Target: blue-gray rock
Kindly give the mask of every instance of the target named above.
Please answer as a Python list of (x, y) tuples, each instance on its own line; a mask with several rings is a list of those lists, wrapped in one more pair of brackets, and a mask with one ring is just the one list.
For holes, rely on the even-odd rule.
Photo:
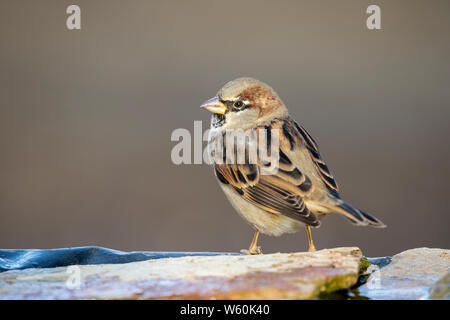
[(392, 261), (386, 266), (382, 268), (376, 267), (370, 267), (372, 272), (366, 284), (358, 288), (359, 294), (372, 299), (427, 299), (431, 298), (429, 293), (432, 286), (447, 273), (450, 266), (450, 250), (442, 249), (417, 248), (402, 252), (392, 257)]

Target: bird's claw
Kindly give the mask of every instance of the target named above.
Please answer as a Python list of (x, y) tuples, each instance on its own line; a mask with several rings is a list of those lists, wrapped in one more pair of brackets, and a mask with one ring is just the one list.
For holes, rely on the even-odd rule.
[(257, 248), (244, 249), (240, 250), (240, 253), (248, 255), (258, 255), (263, 254), (263, 253), (260, 246), (255, 247)]

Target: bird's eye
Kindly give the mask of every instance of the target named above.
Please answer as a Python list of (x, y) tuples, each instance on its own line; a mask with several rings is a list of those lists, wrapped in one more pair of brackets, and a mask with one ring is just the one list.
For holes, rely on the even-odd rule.
[(233, 106), (237, 109), (241, 109), (244, 105), (244, 103), (240, 100), (238, 100), (234, 102)]

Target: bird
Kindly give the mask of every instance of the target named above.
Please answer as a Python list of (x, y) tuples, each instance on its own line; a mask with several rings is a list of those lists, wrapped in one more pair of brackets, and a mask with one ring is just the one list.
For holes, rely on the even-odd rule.
[[(215, 157), (219, 151), (212, 152), (212, 165), (219, 185), (234, 208), (255, 230), (253, 238), (248, 250), (241, 250), (241, 252), (249, 255), (262, 254), (262, 250), (258, 243), (258, 237), (260, 233), (271, 236), (279, 236), (286, 233), (294, 233), (306, 227), (309, 252), (316, 251), (310, 229), (320, 227), (323, 217), (329, 214), (337, 214), (343, 216), (356, 226), (387, 227), (382, 221), (344, 201), (339, 194), (335, 179), (320, 153), (316, 140), (290, 116), (287, 108), (279, 96), (270, 86), (263, 82), (250, 77), (242, 77), (226, 83), (213, 98), (209, 99), (202, 104), (201, 108), (212, 113), (208, 144), (224, 145), (219, 157)], [(257, 161), (251, 162), (247, 153), (242, 163), (221, 160), (223, 155), (227, 154), (226, 143), (217, 144), (217, 136), (226, 141), (226, 133), (235, 130), (258, 130), (266, 133), (266, 139), (259, 138), (253, 141), (258, 153)], [(263, 147), (271, 148), (269, 136), (274, 129), (278, 134), (278, 166), (270, 175), (265, 171), (269, 165), (260, 155)], [(245, 143), (246, 153), (250, 149), (250, 141)], [(234, 149), (229, 153), (233, 154), (238, 151)]]

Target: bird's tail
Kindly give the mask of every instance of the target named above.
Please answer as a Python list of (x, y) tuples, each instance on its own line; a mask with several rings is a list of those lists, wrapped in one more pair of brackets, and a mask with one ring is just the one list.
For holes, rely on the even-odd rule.
[(358, 226), (370, 226), (372, 227), (383, 228), (387, 226), (383, 222), (361, 210), (356, 208), (350, 204), (340, 199), (338, 203), (330, 209), (333, 211), (343, 215), (352, 223)]

